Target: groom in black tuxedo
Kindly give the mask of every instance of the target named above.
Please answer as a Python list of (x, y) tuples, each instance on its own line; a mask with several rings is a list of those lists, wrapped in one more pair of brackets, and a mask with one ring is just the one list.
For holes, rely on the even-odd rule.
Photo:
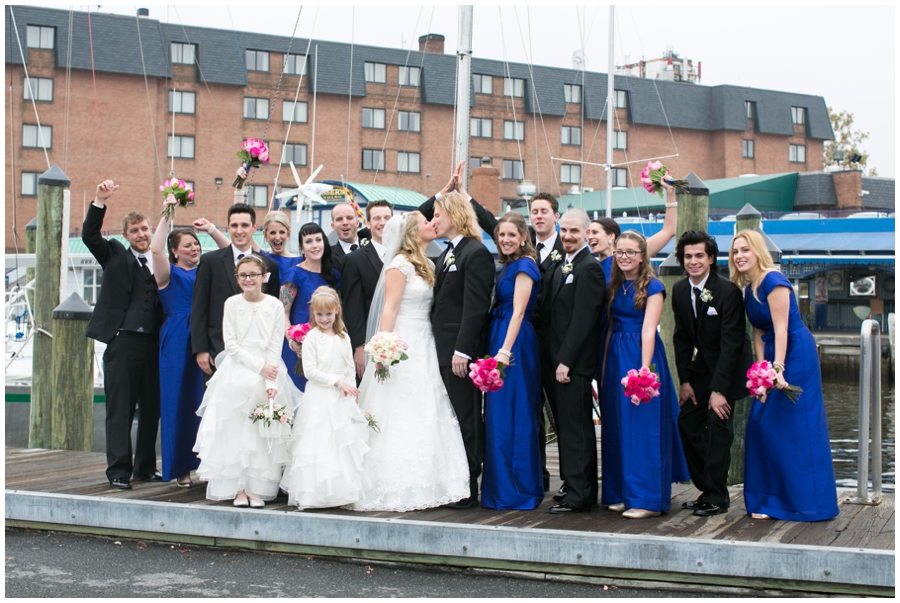
[(589, 511), (597, 501), (598, 484), (596, 439), (593, 421), (592, 390), (591, 382), (595, 374), (601, 343), (600, 313), (604, 311), (605, 281), (600, 265), (591, 255), (586, 238), (590, 220), (582, 209), (569, 209), (558, 222), (565, 255), (543, 281), (540, 317), (544, 339), (542, 363), (543, 382), (557, 422), (560, 468), (565, 487), (560, 503), (550, 508), (550, 513), (571, 513)]
[(469, 466), (470, 478), (470, 496), (452, 505), (457, 508), (467, 508), (477, 504), (478, 484), (484, 452), (484, 439), (482, 415), (482, 395), (468, 377), (468, 364), (485, 353), (492, 291), (495, 272), (493, 258), (482, 242), (473, 209), (465, 197), (455, 192), (443, 196), (435, 202), (432, 223), (438, 237), (448, 239), (448, 246), (438, 259), (435, 266), (434, 300), (431, 317), (441, 375), (459, 423)]
[(692, 481), (701, 492), (699, 499), (682, 504), (698, 516), (710, 516), (727, 512), (730, 501), (727, 482), (733, 433), (733, 407), (736, 400), (746, 396), (746, 372), (751, 363), (750, 343), (746, 331), (743, 298), (739, 288), (717, 273), (716, 261), (718, 250), (715, 240), (705, 232), (687, 231), (679, 239), (676, 246), (676, 258), (688, 276), (674, 285), (672, 291), (672, 305), (675, 322), (673, 341), (677, 369), (680, 382), (679, 403), (681, 410), (678, 421), (683, 449)]

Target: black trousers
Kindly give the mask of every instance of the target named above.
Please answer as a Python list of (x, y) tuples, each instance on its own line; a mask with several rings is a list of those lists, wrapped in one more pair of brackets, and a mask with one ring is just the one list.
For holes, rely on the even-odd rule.
[(477, 499), (479, 490), (478, 479), (481, 474), (484, 455), (484, 426), (482, 414), (483, 400), (483, 395), (474, 385), (468, 377), (459, 378), (454, 375), (450, 366), (441, 366), (440, 371), (452, 405), (458, 419), (468, 463), (470, 476), (470, 498)]
[(731, 448), (734, 436), (733, 423), (734, 400), (726, 399), (732, 409), (727, 420), (722, 420), (709, 406), (710, 393), (706, 385), (700, 380), (691, 381), (698, 404), (694, 405), (691, 400), (686, 401), (681, 408), (678, 420), (679, 432), (686, 461), (692, 481), (697, 489), (701, 491), (703, 501), (727, 508), (730, 500), (727, 488), (727, 482), (731, 456)]
[[(106, 429), (107, 479), (142, 477), (153, 474), (156, 470), (156, 442), (160, 420), (159, 365), (159, 353), (156, 335), (121, 330), (109, 343), (104, 353), (104, 389), (106, 397)], [(131, 430), (137, 405), (140, 407), (137, 435), (132, 461)]]
[(592, 391), (591, 384), (592, 376), (576, 375), (570, 373), (570, 383), (555, 382), (547, 391), (556, 416), (561, 476), (566, 486), (565, 502), (577, 509), (588, 511), (597, 502), (598, 484), (596, 438), (593, 421)]
[[(550, 390), (554, 387), (556, 366), (552, 366), (549, 356), (546, 350), (542, 350), (540, 358), (542, 389), (542, 394), (547, 400), (552, 420), (557, 432), (557, 443), (558, 441), (558, 424), (557, 411), (555, 403), (555, 398)], [(550, 474), (547, 468), (546, 453), (546, 433), (544, 421), (543, 403), (539, 426), (539, 448), (544, 485), (545, 491), (549, 490)], [(560, 470), (560, 479), (562, 479), (562, 473)]]

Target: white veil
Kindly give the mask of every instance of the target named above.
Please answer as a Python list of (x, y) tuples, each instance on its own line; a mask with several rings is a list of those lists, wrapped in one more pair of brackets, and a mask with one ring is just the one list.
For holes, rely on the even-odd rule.
[(407, 219), (407, 215), (394, 215), (384, 227), (382, 242), (384, 248), (383, 265), (376, 287), (369, 310), (366, 332), (366, 341), (370, 340), (373, 335), (379, 331), (380, 324), (385, 298), (385, 274), (391, 262), (398, 252), (404, 237)]

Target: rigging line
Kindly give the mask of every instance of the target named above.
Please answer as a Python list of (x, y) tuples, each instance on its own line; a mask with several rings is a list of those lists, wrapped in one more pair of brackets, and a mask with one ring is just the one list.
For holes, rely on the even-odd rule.
[[(517, 117), (514, 97), (512, 95), (508, 96), (504, 95), (507, 100), (507, 107), (511, 106), (513, 115), (513, 136), (516, 142), (519, 161), (522, 162), (523, 170), (523, 181), (524, 179), (524, 160), (522, 154), (521, 142), (516, 134), (516, 129)], [(498, 6), (498, 13), (500, 26), (501, 42), (501, 46), (503, 49), (503, 60), (506, 72), (506, 76), (511, 82), (512, 78), (506, 52), (504, 28), (503, 29), (502, 6)], [(524, 122), (523, 124), (523, 138), (524, 136)], [(514, 88), (510, 92), (514, 94)], [(515, 87), (511, 83), (511, 88)]]
[(350, 73), (349, 80), (348, 103), (348, 118), (347, 139), (346, 162), (345, 173), (349, 175), (351, 128), (352, 106), (353, 61), (354, 43), (355, 13), (355, 4), (351, 9), (351, 32), (350, 55)]
[[(151, 131), (155, 154), (158, 176), (161, 183), (163, 179), (162, 175), (163, 173), (160, 158), (158, 142), (155, 132), (155, 125), (153, 115), (153, 109), (151, 100), (149, 87), (142, 44), (142, 38), (140, 32), (140, 18), (136, 15), (139, 47), (148, 106), (148, 111), (150, 119)], [(174, 110), (173, 112), (173, 121), (174, 119)]]
[(71, 59), (72, 49), (74, 9), (70, 7), (67, 35), (67, 49), (66, 72), (66, 77), (64, 115), (64, 142), (63, 165), (63, 171), (67, 169), (68, 146), (69, 138), (68, 133), (69, 119), (70, 95), (71, 79), (70, 81), (71, 69)]
[(51, 166), (49, 156), (44, 138), (43, 132), (35, 100), (35, 89), (31, 87), (31, 80), (28, 73), (27, 64), (21, 42), (14, 14), (13, 8), (10, 4), (9, 8), (15, 34), (25, 75), (26, 82), (25, 83), (29, 90), (37, 124), (39, 140), (43, 149), (48, 170)]
[(96, 126), (98, 153), (98, 164), (101, 182), (104, 178), (103, 165), (102, 158), (102, 151), (100, 135), (99, 105), (97, 96), (96, 83), (92, 37), (92, 30), (90, 14), (90, 9), (88, 6), (87, 15), (91, 63), (92, 78), (94, 98)]
[[(585, 71), (585, 39), (586, 13), (586, 7), (582, 5), (582, 12), (579, 14), (577, 5), (576, 7), (576, 14), (578, 19), (581, 48), (582, 53), (581, 70), (581, 81), (580, 128), (583, 135), (584, 129), (584, 109), (586, 102), (586, 93), (587, 89)], [(579, 175), (579, 207), (583, 209), (583, 187), (584, 181), (583, 172), (583, 168), (580, 168), (581, 172)], [(580, 160), (584, 162), (584, 137), (582, 136), (579, 144)]]

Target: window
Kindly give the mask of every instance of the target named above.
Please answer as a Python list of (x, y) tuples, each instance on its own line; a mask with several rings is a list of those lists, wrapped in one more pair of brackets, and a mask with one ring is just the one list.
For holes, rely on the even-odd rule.
[(45, 101), (49, 102), (53, 100), (53, 79), (47, 78), (32, 78), (24, 80), (23, 88), (25, 101), (33, 99), (39, 101)]
[(469, 162), (469, 176), (471, 176), (474, 169), (481, 167), (482, 163), (482, 157), (470, 157)]
[(420, 112), (398, 111), (398, 130), (401, 131), (420, 132)]
[(287, 164), (291, 162), (296, 166), (303, 166), (307, 165), (307, 145), (303, 144), (289, 144), (284, 144), (281, 164)]
[(267, 207), (268, 203), (268, 187), (265, 185), (249, 185), (249, 189), (247, 197), (248, 203), (249, 204), (254, 207)]
[(791, 107), (791, 111), (792, 123), (795, 125), (804, 125), (806, 122), (806, 109), (801, 107)]
[(566, 103), (580, 104), (582, 101), (582, 90), (580, 85), (576, 85), (564, 84), (564, 95)]
[(615, 108), (619, 109), (623, 109), (627, 108), (628, 104), (627, 95), (627, 91), (621, 90), (614, 90), (614, 104)]
[(754, 158), (754, 140), (742, 140), (742, 157), (747, 158)]
[(83, 280), (83, 299), (90, 305), (96, 304), (102, 283), (103, 270), (99, 268), (84, 268), (82, 272)]
[(792, 162), (805, 163), (805, 146), (801, 145), (795, 145), (791, 144), (793, 145), (789, 145), (789, 161)]
[(503, 160), (502, 179), (522, 180), (524, 176), (524, 166), (523, 161), (517, 160)]
[(46, 147), (48, 149), (52, 147), (52, 126), (44, 125), (40, 127), (40, 133), (37, 125), (23, 124), (23, 134), (22, 143), (24, 148), (42, 148)]
[(524, 122), (506, 120), (504, 123), (504, 129), (503, 138), (506, 140), (515, 140), (519, 141), (524, 140)]
[(493, 77), (486, 75), (477, 75), (473, 75), (473, 93), (480, 94), (491, 95), (493, 92)]
[(384, 170), (384, 152), (380, 150), (362, 150), (362, 170)]
[(620, 187), (624, 188), (627, 187), (628, 173), (627, 168), (613, 168), (612, 173), (612, 181), (614, 187)]
[(246, 69), (249, 71), (254, 71), (269, 72), (269, 53), (263, 51), (247, 50), (245, 54), (246, 60)]
[(614, 131), (613, 149), (626, 150), (627, 148), (627, 131)]
[(51, 27), (37, 26), (27, 25), (27, 48), (54, 49), (55, 28)]
[(307, 57), (304, 55), (295, 55), (287, 54), (284, 56), (283, 73), (303, 76), (307, 76), (306, 69)]
[(399, 66), (399, 85), (404, 86), (409, 86), (418, 87), (420, 80), (420, 67), (409, 67)]
[(566, 145), (573, 145), (577, 146), (581, 145), (581, 127), (562, 126), (561, 131), (561, 144)]
[(364, 64), (365, 82), (382, 83), (386, 82), (386, 64), (365, 62)]
[(567, 184), (581, 184), (581, 177), (582, 167), (578, 165), (571, 165), (563, 164), (561, 167), (561, 182)]
[(508, 78), (504, 78), (504, 96), (519, 97), (524, 97), (525, 83), (524, 79)]
[(755, 119), (756, 113), (756, 103), (753, 101), (745, 101), (745, 110), (747, 119)]
[(176, 113), (195, 114), (195, 107), (196, 95), (194, 92), (174, 91), (169, 91), (169, 113)]
[(37, 196), (37, 181), (39, 174), (35, 172), (22, 172), (21, 189), (21, 196)]
[(492, 120), (488, 118), (470, 118), (470, 136), (473, 137), (492, 138)]
[(283, 122), (306, 123), (308, 122), (308, 104), (304, 101), (292, 102), (294, 101), (283, 101)]
[(244, 97), (244, 110), (243, 117), (246, 119), (255, 119), (264, 120), (268, 118), (269, 114), (269, 100), (264, 98), (254, 98)]
[(398, 172), (419, 173), (420, 169), (420, 154), (413, 152), (398, 152), (397, 170)]
[(362, 128), (385, 129), (385, 109), (363, 108), (362, 111)]
[(195, 140), (193, 136), (168, 135), (168, 157), (183, 158), (194, 158), (194, 144)]
[(183, 43), (173, 42), (171, 45), (171, 59), (173, 64), (180, 64), (193, 65), (196, 61), (196, 45)]

